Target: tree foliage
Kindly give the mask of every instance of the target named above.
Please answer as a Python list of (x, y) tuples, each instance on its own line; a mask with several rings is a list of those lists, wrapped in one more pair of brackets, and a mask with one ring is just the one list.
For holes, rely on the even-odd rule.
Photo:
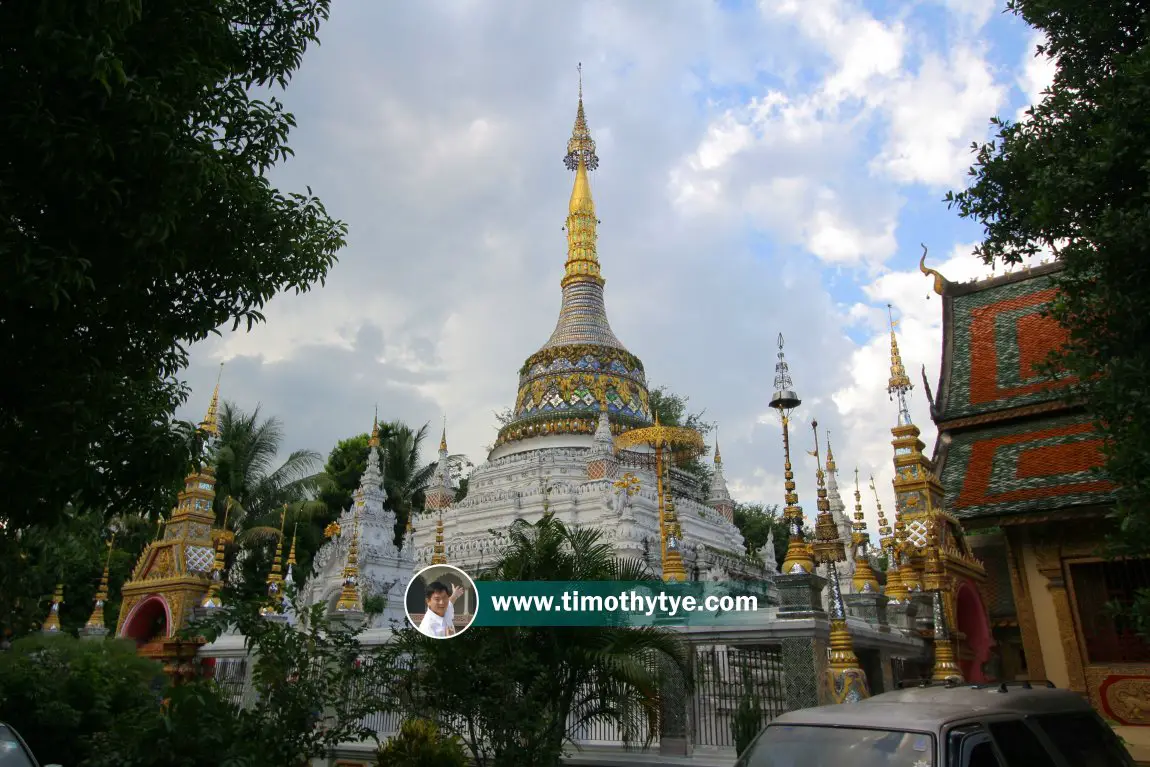
[[(649, 403), (652, 413), (658, 416), (659, 422), (664, 425), (685, 427), (697, 430), (705, 437), (714, 430), (716, 424), (704, 420), (705, 410), (693, 413), (688, 410), (689, 398), (675, 393), (663, 385), (649, 391)], [(703, 498), (709, 495), (713, 469), (708, 463), (698, 459), (693, 459), (679, 466), (698, 480)]]
[(1073, 395), (1085, 400), (1104, 439), (1105, 473), (1116, 483), (1120, 531), (1113, 542), (1115, 555), (1150, 553), (1150, 398), (1146, 390), (1150, 367), (1150, 209), (1146, 204), (1150, 167), (1150, 18), (1143, 4), (1106, 0), (1010, 0), (1007, 7), (1048, 38), (1036, 55), (1051, 57), (1057, 66), (1053, 84), (1022, 121), (992, 120), (997, 136), (977, 150), (970, 187), (947, 198), (960, 215), (983, 224), (984, 240), (975, 252), (987, 263), (1017, 263), (1028, 257), (1053, 252), (1064, 266), (1057, 278), (1059, 293), (1049, 313), (1069, 332), (1069, 343), (1057, 354), (1050, 371), (1061, 371)]
[[(614, 722), (634, 742), (648, 742), (656, 734), (663, 673), (687, 674), (685, 649), (675, 632), (652, 628), (624, 628), (474, 627), (448, 642), (429, 641), (412, 627), (400, 631), (390, 652), (411, 662), (393, 680), (393, 698), (404, 713), (436, 721), (444, 731), (461, 737), (479, 767), (551, 767), (559, 765), (563, 750), (579, 723)], [(547, 513), (535, 524), (517, 520), (508, 533), (507, 548), (480, 580), (643, 580), (653, 578), (642, 562), (616, 559), (600, 531), (567, 527)]]
[(733, 517), (734, 523), (743, 536), (747, 555), (753, 555), (765, 546), (769, 536), (773, 531), (773, 545), (777, 563), (782, 563), (785, 559), (789, 538), (789, 531), (785, 520), (780, 513), (777, 504), (768, 506), (760, 503), (746, 503), (736, 502)]
[(250, 327), (264, 319), (260, 309), (281, 290), (305, 291), (324, 279), (344, 241), (345, 225), (330, 218), (312, 194), (281, 194), (269, 182), (267, 172), (291, 153), (286, 141), (294, 120), (273, 93), (285, 87), (328, 14), (329, 0), (177, 0), (167, 2), (111, 1), (96, 3), (0, 3), (0, 141), (6, 153), (0, 168), (0, 353), (9, 372), (0, 383), (0, 415), (0, 478), (6, 489), (6, 514), (14, 524), (58, 518), (69, 501), (87, 509), (147, 509), (163, 506), (189, 463), (186, 435), (173, 428), (173, 414), (188, 394), (178, 375), (187, 363), (187, 347), (225, 325)]

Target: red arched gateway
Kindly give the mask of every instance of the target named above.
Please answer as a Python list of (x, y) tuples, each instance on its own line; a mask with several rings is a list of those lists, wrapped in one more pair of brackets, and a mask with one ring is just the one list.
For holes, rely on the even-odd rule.
[(170, 636), (172, 624), (171, 612), (166, 600), (161, 595), (151, 595), (134, 606), (124, 622), (121, 633), (121, 637), (134, 639), (139, 646), (157, 639), (162, 639)]
[(977, 587), (970, 580), (962, 580), (956, 593), (955, 613), (956, 627), (965, 637), (962, 643), (965, 652), (960, 652), (959, 662), (964, 678), (971, 682), (986, 682), (992, 680), (987, 679), (983, 670), (984, 666), (990, 659), (994, 642), (986, 608)]

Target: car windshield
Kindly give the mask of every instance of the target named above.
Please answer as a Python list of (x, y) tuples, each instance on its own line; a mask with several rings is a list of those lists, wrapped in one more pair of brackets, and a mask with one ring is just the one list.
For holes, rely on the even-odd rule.
[(4, 725), (0, 724), (0, 767), (35, 767), (33, 763), (25, 751), (23, 746), (11, 729)]
[(736, 767), (841, 767), (846, 764), (855, 767), (934, 767), (934, 740), (932, 734), (892, 730), (811, 726), (772, 725), (768, 727), (738, 762)]

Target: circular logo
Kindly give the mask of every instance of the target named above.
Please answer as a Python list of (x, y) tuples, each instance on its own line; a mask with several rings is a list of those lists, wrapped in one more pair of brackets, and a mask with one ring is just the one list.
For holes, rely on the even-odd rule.
[(438, 564), (428, 566), (417, 572), (408, 585), (405, 597), (405, 611), (410, 624), (426, 636), (439, 639), (445, 639), (460, 635), (469, 628), (477, 613), (479, 606), (478, 592), (474, 580), (460, 568), (450, 565)]

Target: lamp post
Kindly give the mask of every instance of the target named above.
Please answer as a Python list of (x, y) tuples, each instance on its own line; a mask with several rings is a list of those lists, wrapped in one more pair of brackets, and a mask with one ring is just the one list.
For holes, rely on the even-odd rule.
[(790, 535), (787, 551), (782, 567), (783, 574), (813, 573), (815, 568), (813, 556), (809, 545), (804, 539), (803, 526), (804, 522), (802, 510), (798, 503), (798, 498), (790, 456), (789, 431), (790, 414), (802, 403), (793, 387), (783, 349), (785, 340), (780, 332), (778, 339), (778, 359), (774, 383), (775, 391), (769, 405), (779, 413), (782, 425), (785, 463), (785, 500), (784, 517), (788, 524)]

